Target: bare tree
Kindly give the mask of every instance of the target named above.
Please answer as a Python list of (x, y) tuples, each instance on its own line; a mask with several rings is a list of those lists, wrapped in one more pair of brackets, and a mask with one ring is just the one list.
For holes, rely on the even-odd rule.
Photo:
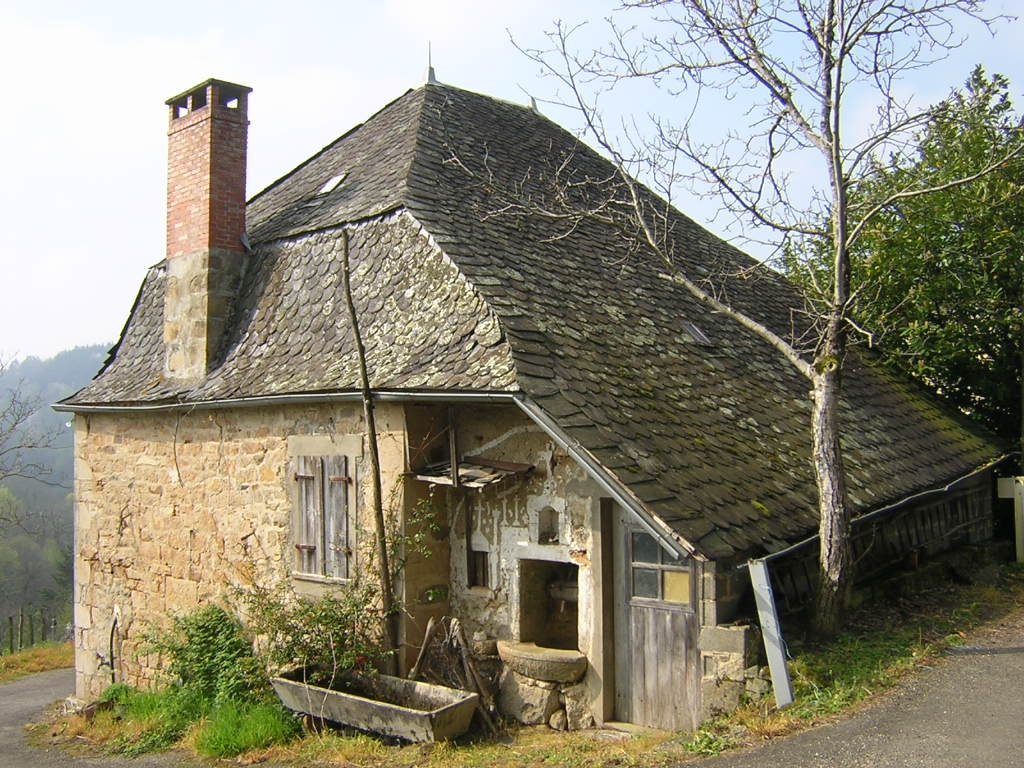
[[(984, 0), (626, 0), (607, 21), (610, 40), (601, 50), (574, 51), (575, 28), (560, 23), (549, 35), (549, 49), (524, 51), (565, 86), (558, 98), (581, 114), (588, 133), (618, 165), (625, 202), (631, 208), (637, 233), (662, 259), (672, 279), (710, 307), (729, 316), (773, 346), (809, 382), (813, 399), (811, 433), (820, 520), (820, 579), (814, 627), (821, 636), (835, 634), (847, 599), (851, 561), (848, 537), (850, 519), (840, 438), (839, 403), (854, 306), (861, 292), (850, 287), (849, 251), (877, 214), (896, 201), (937, 191), (938, 187), (911, 183), (867, 204), (851, 204), (850, 188), (870, 175), (878, 155), (911, 151), (913, 135), (933, 113), (899, 100), (896, 86), (904, 75), (932, 64), (963, 42), (957, 24), (966, 20), (986, 32), (996, 19), (984, 15)], [(831, 273), (808, 302), (804, 333), (781, 334), (731, 303), (722, 288), (727, 275), (715, 279), (687, 274), (674, 259), (668, 217), (633, 178), (639, 170), (669, 202), (678, 183), (709, 183), (739, 221), (761, 228), (778, 249), (818, 248), (830, 254)], [(691, 104), (680, 121), (654, 115), (650, 133), (627, 123), (617, 141), (606, 128), (601, 98), (632, 81), (650, 83)], [(700, 140), (700, 124), (710, 118), (700, 107), (713, 93), (744, 102), (747, 125), (725, 131), (720, 139)], [(969, 175), (943, 184), (944, 189), (974, 180), (1007, 162), (1007, 155), (988, 158)], [(817, 184), (793, 184), (793, 157), (810, 162)], [(864, 118), (866, 102), (874, 109), (871, 127), (858, 132), (851, 117)]]
[[(43, 426), (34, 418), (37, 412), (44, 404), (39, 397), (33, 396), (21, 382), (0, 387), (0, 485), (16, 478), (30, 479), (48, 484), (59, 485), (51, 480), (52, 471), (50, 465), (39, 458), (40, 452), (55, 448), (58, 433)], [(0, 523), (23, 525), (22, 507), (11, 494), (0, 495)], [(4, 375), (9, 366), (5, 361), (0, 360), (0, 380), (4, 380)]]

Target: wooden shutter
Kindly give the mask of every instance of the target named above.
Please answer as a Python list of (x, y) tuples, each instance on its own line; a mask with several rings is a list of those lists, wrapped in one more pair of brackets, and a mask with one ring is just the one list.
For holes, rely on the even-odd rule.
[(302, 573), (323, 574), (323, 501), (322, 497), (323, 475), (321, 459), (317, 457), (303, 457), (296, 458), (297, 508), (296, 512), (295, 545), (297, 552), (297, 570)]
[(325, 553), (325, 576), (345, 579), (348, 575), (348, 557), (349, 553), (348, 530), (348, 517), (349, 489), (352, 483), (349, 473), (349, 462), (347, 456), (331, 456), (323, 458), (324, 525)]

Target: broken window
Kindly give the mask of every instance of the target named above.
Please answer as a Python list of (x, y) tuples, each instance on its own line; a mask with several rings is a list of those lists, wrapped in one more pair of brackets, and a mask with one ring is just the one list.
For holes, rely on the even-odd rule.
[(651, 600), (682, 605), (692, 605), (692, 571), (690, 558), (682, 557), (669, 552), (650, 535), (644, 532), (635, 531), (630, 534), (631, 588), (630, 593), (633, 599)]
[(295, 570), (299, 574), (333, 578), (347, 578), (349, 574), (349, 560), (351, 553), (349, 541), (349, 510), (354, 497), (354, 484), (350, 470), (352, 464), (347, 456), (299, 456), (294, 461), (294, 480), (296, 484), (296, 503), (293, 526), (296, 555)]

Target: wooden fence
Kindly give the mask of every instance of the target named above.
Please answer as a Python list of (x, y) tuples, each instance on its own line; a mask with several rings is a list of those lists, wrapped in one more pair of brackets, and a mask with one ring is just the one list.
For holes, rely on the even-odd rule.
[[(945, 494), (938, 500), (920, 502), (854, 521), (851, 532), (851, 547), (854, 564), (854, 583), (864, 583), (900, 565), (915, 566), (919, 558), (945, 551), (963, 544), (976, 543), (990, 539), (993, 533), (992, 491), (990, 473), (984, 473), (973, 481)], [(818, 576), (818, 545), (814, 543), (781, 558), (771, 564), (773, 587), (780, 611), (789, 613), (800, 609), (813, 599)]]
[(44, 610), (22, 609), (17, 615), (8, 616), (0, 624), (0, 654), (16, 652), (50, 640), (58, 639), (57, 620), (53, 616), (48, 616)]

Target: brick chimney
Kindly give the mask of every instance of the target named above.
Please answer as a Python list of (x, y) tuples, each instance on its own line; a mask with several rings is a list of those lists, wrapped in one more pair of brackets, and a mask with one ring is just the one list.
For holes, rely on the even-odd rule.
[(186, 385), (199, 383), (215, 363), (233, 299), (243, 271), (246, 254), (242, 239), (245, 231), (245, 194), (247, 139), (247, 98), (252, 89), (212, 78), (165, 102), (169, 107), (167, 225), (167, 274), (164, 305), (165, 376)]

